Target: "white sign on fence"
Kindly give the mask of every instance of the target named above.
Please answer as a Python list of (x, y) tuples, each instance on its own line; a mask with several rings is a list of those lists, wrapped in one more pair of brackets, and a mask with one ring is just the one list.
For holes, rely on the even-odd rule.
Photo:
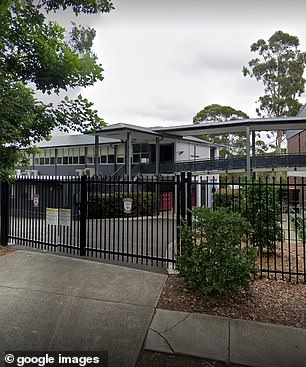
[(39, 195), (38, 194), (34, 194), (33, 197), (33, 206), (35, 207), (39, 207)]
[(124, 213), (130, 214), (132, 212), (132, 208), (133, 200), (132, 198), (123, 198), (124, 209)]
[(59, 209), (59, 225), (64, 226), (71, 226), (71, 209)]
[(46, 208), (46, 224), (49, 225), (58, 225), (58, 209), (54, 208)]

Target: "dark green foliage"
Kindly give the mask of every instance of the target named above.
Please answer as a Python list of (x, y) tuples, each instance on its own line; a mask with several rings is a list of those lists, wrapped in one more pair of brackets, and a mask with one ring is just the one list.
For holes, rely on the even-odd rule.
[(240, 215), (221, 208), (214, 211), (207, 208), (197, 208), (193, 210), (194, 223), (194, 228), (189, 228), (185, 222), (181, 229), (181, 234), (182, 246), (181, 251), (178, 255), (177, 266), (180, 275), (197, 286), (202, 294), (210, 300), (217, 296), (236, 293), (244, 289), (248, 289), (251, 282), (256, 271), (255, 260), (256, 262), (256, 249), (241, 248), (240, 244), (250, 233), (251, 227), (247, 220)]
[[(91, 48), (95, 33), (93, 29), (80, 26), (75, 24), (70, 32), (55, 22), (48, 21), (45, 15), (45, 11), (55, 11), (70, 8), (77, 14), (81, 12), (90, 13), (109, 12), (112, 8), (111, 2), (107, 0), (44, 0), (40, 1), (28, 0), (0, 0), (0, 107), (0, 146), (2, 151), (6, 150), (4, 155), (0, 154), (0, 174), (1, 178), (7, 175), (17, 162), (23, 159), (22, 155), (23, 149), (31, 149), (35, 143), (44, 139), (48, 139), (53, 129), (57, 128), (63, 131), (75, 130), (81, 132), (95, 129), (105, 125), (104, 121), (99, 117), (96, 110), (92, 109), (93, 103), (79, 95), (76, 99), (69, 99), (65, 93), (70, 89), (89, 86), (102, 79), (103, 70)], [(63, 93), (63, 100), (56, 105), (52, 103), (53, 97), (48, 104), (47, 95)], [(45, 94), (44, 101), (40, 100), (34, 92), (35, 89)]]
[(252, 240), (253, 244), (261, 248), (268, 250), (274, 254), (276, 247), (276, 243), (280, 240), (282, 235), (281, 222), (282, 218), (281, 207), (281, 195), (279, 187), (274, 183), (270, 183), (261, 179), (249, 181), (248, 183), (245, 182), (240, 185), (240, 190), (231, 188), (218, 190), (214, 195), (214, 208), (227, 208), (239, 213), (251, 223), (253, 230)]
[[(306, 52), (301, 52), (299, 48), (299, 38), (277, 30), (267, 41), (260, 39), (251, 45), (251, 52), (257, 53), (256, 58), (249, 61), (248, 66), (244, 66), (242, 71), (244, 76), (249, 76), (262, 84), (264, 88), (264, 94), (259, 97), (259, 107), (257, 110), (258, 116), (269, 117), (294, 116), (299, 112), (301, 105), (298, 99), (305, 90), (305, 80), (303, 76), (306, 64)], [(277, 153), (281, 153), (281, 144), (283, 135), (283, 131), (277, 131)]]
[(249, 184), (244, 186), (244, 195), (243, 204), (241, 207), (241, 214), (249, 220), (253, 228), (253, 243), (261, 248), (266, 249), (273, 253), (275, 252), (276, 242), (280, 240), (282, 235), (281, 226), (282, 215), (281, 210), (281, 204), (280, 190), (276, 185), (265, 182), (252, 180)]
[[(248, 117), (243, 111), (237, 110), (229, 106), (224, 106), (217, 104), (212, 104), (205, 107), (200, 111), (193, 117), (193, 124), (216, 122), (221, 122), (229, 120), (248, 119)], [(206, 135), (201, 136), (203, 139), (214, 143), (224, 145), (224, 146), (220, 148), (220, 157), (224, 158), (228, 156), (244, 154), (245, 146), (245, 135), (238, 133), (236, 134)]]
[(242, 192), (238, 189), (234, 189), (230, 188), (227, 189), (223, 188), (219, 189), (221, 190), (217, 190), (214, 194), (213, 202), (214, 208), (227, 208), (232, 210), (233, 211), (239, 211), (239, 205), (241, 193)]
[[(149, 192), (129, 193), (119, 192), (121, 193), (109, 194), (105, 195), (101, 194), (92, 194), (89, 199), (88, 210), (88, 218), (114, 218), (121, 217), (140, 216), (153, 215), (157, 214), (157, 197), (155, 193)], [(123, 198), (133, 198), (132, 214), (128, 214), (124, 213)]]

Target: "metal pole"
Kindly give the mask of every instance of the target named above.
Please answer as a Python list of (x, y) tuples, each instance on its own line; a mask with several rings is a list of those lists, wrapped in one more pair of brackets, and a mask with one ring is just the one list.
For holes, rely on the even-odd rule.
[(254, 131), (252, 131), (252, 157), (255, 157), (256, 153), (256, 132)]
[(94, 155), (95, 155), (94, 159), (95, 167), (95, 176), (98, 176), (98, 168), (99, 152), (99, 136), (97, 135), (95, 135), (95, 140)]
[(251, 176), (251, 167), (250, 150), (250, 126), (246, 126), (246, 167), (247, 179), (249, 180)]
[(58, 150), (59, 149), (55, 148), (55, 152), (54, 165), (54, 175), (57, 176), (58, 174)]
[(9, 184), (6, 182), (2, 182), (1, 185), (1, 229), (0, 240), (0, 244), (4, 246), (8, 245), (9, 233), (9, 222), (10, 218), (9, 211)]
[(88, 176), (84, 175), (81, 177), (80, 188), (80, 224), (79, 228), (80, 248), (80, 256), (85, 256), (86, 254), (86, 241), (87, 237), (86, 228), (87, 206), (87, 177)]
[(132, 151), (131, 142), (131, 134), (129, 131), (127, 134), (127, 177), (129, 182), (131, 179), (131, 149)]
[(155, 157), (156, 163), (156, 176), (158, 177), (160, 173), (160, 140), (157, 136), (156, 141)]

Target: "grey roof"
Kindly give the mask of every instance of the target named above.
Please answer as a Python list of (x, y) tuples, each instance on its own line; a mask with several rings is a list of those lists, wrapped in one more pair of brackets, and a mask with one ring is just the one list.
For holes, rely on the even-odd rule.
[[(37, 143), (36, 145), (41, 148), (45, 148), (69, 146), (95, 145), (95, 137), (92, 135), (79, 134), (71, 135), (65, 134), (67, 135), (60, 135), (52, 137), (50, 140)], [(99, 138), (99, 144), (108, 144), (121, 142), (115, 139), (100, 137)]]
[(191, 136), (184, 136), (182, 140), (186, 140), (192, 142), (201, 144), (210, 146), (219, 147), (222, 145), (214, 143), (213, 143), (197, 137)]
[(171, 141), (175, 140), (181, 140), (201, 144), (212, 146), (219, 146), (215, 144), (196, 137), (190, 136), (182, 136), (170, 133), (165, 133), (162, 131), (163, 127), (143, 127), (131, 124), (119, 123), (104, 127), (100, 130), (96, 132), (87, 134), (92, 134), (107, 137), (116, 137), (117, 139), (124, 140), (127, 138), (127, 132), (131, 133), (134, 142), (149, 141), (155, 138), (160, 137)]
[(199, 124), (186, 125), (158, 128), (156, 131), (160, 133), (167, 133), (179, 136), (184, 136), (189, 135), (198, 136), (204, 134), (213, 134), (230, 133), (245, 132), (246, 127), (250, 127), (250, 131), (266, 131), (287, 130), (292, 129), (297, 130), (306, 128), (306, 117), (298, 116), (299, 117), (273, 118), (261, 118), (251, 119), (233, 120), (222, 122), (215, 122)]
[(138, 126), (132, 124), (120, 123), (116, 123), (118, 124), (109, 125), (93, 133), (88, 133), (86, 134), (91, 134), (110, 137), (111, 136), (115, 137), (118, 139), (126, 139), (126, 135), (129, 131), (130, 132), (134, 134), (145, 135), (150, 135), (148, 136), (155, 135), (157, 138), (160, 134), (156, 132), (151, 128), (144, 127)]

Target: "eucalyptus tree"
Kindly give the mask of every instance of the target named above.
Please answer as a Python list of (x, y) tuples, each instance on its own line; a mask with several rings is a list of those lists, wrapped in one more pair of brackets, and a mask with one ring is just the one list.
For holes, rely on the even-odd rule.
[[(249, 61), (248, 66), (244, 66), (242, 70), (244, 76), (248, 76), (252, 78), (263, 85), (264, 93), (258, 100), (259, 104), (257, 111), (258, 116), (269, 117), (279, 117), (294, 116), (299, 112), (301, 105), (298, 99), (303, 93), (305, 89), (305, 79), (303, 76), (306, 63), (306, 52), (302, 52), (299, 48), (300, 44), (298, 37), (290, 35), (281, 31), (277, 31), (267, 40), (260, 39), (251, 45), (251, 52), (257, 53), (256, 57)], [(283, 135), (283, 131), (278, 131), (276, 137), (276, 151), (281, 153), (281, 146)]]

